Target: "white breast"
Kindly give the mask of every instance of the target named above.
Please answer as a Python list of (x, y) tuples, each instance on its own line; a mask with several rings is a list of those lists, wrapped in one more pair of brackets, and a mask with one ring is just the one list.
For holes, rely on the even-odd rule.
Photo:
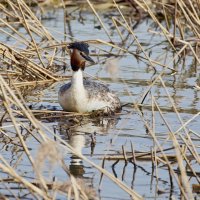
[(81, 69), (76, 72), (74, 72), (72, 78), (71, 83), (71, 87), (67, 90), (62, 93), (60, 91), (58, 100), (63, 109), (67, 111), (76, 112), (85, 112), (85, 108), (87, 107), (88, 97), (87, 99), (87, 94), (84, 88), (83, 83), (83, 77)]

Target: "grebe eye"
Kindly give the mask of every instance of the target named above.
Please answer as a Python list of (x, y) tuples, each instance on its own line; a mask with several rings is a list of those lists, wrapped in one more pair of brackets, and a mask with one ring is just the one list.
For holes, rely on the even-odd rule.
[(82, 52), (80, 52), (80, 55), (83, 57), (85, 57), (85, 54)]

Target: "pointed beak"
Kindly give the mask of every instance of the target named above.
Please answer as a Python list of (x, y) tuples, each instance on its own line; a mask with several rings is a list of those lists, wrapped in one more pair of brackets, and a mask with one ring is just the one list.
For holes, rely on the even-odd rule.
[(86, 54), (82, 55), (85, 59), (86, 60), (92, 63), (93, 64), (95, 64), (94, 60), (88, 55), (84, 55)]

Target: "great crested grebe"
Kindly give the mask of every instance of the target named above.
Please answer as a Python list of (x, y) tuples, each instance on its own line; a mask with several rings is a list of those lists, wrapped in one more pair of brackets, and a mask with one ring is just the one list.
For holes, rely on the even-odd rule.
[(72, 49), (71, 58), (71, 67), (73, 71), (72, 77), (70, 82), (64, 85), (60, 88), (58, 96), (58, 100), (62, 108), (66, 111), (83, 113), (87, 112), (91, 112), (95, 110), (103, 110), (105, 114), (110, 111), (114, 112), (115, 111), (120, 110), (121, 106), (120, 105), (120, 101), (118, 97), (110, 91), (108, 87), (104, 85), (97, 82), (92, 81), (83, 79), (83, 73), (85, 66), (86, 61), (94, 62), (89, 56), (89, 46), (87, 43), (79, 42), (73, 42), (67, 48)]

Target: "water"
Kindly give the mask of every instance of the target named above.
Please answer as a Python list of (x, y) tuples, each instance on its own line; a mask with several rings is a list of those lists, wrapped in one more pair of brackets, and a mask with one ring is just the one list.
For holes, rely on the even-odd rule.
[[(56, 132), (65, 140), (80, 152), (98, 165), (102, 165), (102, 158), (111, 154), (118, 155), (122, 150), (123, 145), (127, 151), (131, 152), (131, 143), (136, 151), (146, 152), (150, 151), (154, 147), (154, 143), (138, 111), (130, 106), (125, 106), (120, 114), (114, 117), (96, 118), (91, 118), (85, 117), (75, 123), (66, 118), (51, 120), (41, 120), (51, 129), (55, 128)], [(99, 63), (94, 66), (85, 68), (86, 76), (91, 75), (108, 84), (110, 88), (118, 95), (123, 104), (135, 102), (141, 102), (142, 95), (145, 91), (152, 80), (163, 68), (158, 66), (156, 73), (146, 62), (140, 61), (135, 56), (128, 54), (124, 55), (113, 59), (118, 71), (118, 77), (112, 79), (109, 73), (105, 69), (105, 65), (106, 57), (93, 57)], [(158, 178), (152, 168), (152, 162), (148, 161), (137, 161), (137, 167), (130, 163), (126, 164), (124, 161), (120, 161), (114, 166), (115, 160), (105, 160), (104, 168), (114, 175), (146, 199), (171, 199), (174, 195), (178, 200), (180, 197), (180, 191), (174, 179), (173, 182), (173, 187), (170, 183), (168, 170), (161, 162), (157, 169)], [(191, 56), (187, 56), (185, 63), (181, 62), (177, 64), (175, 68), (178, 72), (172, 76), (170, 70), (166, 70), (163, 79), (174, 103), (181, 117), (184, 123), (200, 110), (199, 98), (200, 94), (194, 87), (198, 81), (198, 77), (195, 72), (195, 67)], [(96, 190), (99, 198), (103, 200), (114, 199), (130, 199), (130, 196), (117, 186), (110, 180), (104, 176), (100, 184), (100, 173), (94, 168), (87, 163), (67, 153), (63, 153), (65, 161), (74, 175), (82, 178), (85, 182)], [(137, 36), (139, 41), (143, 44), (144, 49), (152, 48), (151, 58), (169, 66), (173, 68), (174, 62), (170, 62), (173, 57), (173, 53), (167, 50), (168, 44), (163, 37), (150, 34), (148, 31), (152, 24), (152, 20), (145, 20), (138, 25), (134, 31)], [(71, 20), (67, 21), (67, 33), (79, 40), (91, 40), (100, 39), (109, 41), (103, 29), (93, 29), (99, 24), (92, 13), (86, 11), (82, 13), (84, 19), (82, 24), (78, 20), (79, 12), (77, 11), (72, 14)], [(167, 95), (159, 80), (152, 88), (151, 92), (154, 97), (163, 110), (163, 114), (173, 131), (178, 130), (181, 124), (172, 108), (172, 106)], [(57, 101), (57, 92), (59, 88), (65, 82), (58, 82), (43, 90), (39, 96), (31, 95), (27, 97), (28, 103), (33, 105), (33, 108), (37, 109), (41, 106), (48, 109), (61, 109)], [(54, 14), (50, 11), (47, 15), (54, 16), (54, 18), (41, 21), (43, 25), (60, 41), (64, 39), (63, 32), (63, 11), (58, 9)], [(165, 142), (169, 131), (163, 121), (158, 111), (155, 111), (154, 115), (155, 119), (155, 133), (158, 138), (160, 143), (164, 143), (162, 148), (169, 148), (173, 144), (169, 141)], [(12, 146), (8, 144), (7, 149), (1, 144), (2, 153), (7, 159), (13, 161), (9, 164), (14, 165), (21, 152), (14, 150)], [(145, 105), (142, 110), (144, 119), (152, 126), (151, 99), (149, 95), (145, 101)], [(33, 180), (32, 170), (29, 170), (29, 163), (22, 154), (23, 158), (17, 168), (18, 171), (26, 171), (26, 176)], [(27, 135), (28, 146), (32, 149), (31, 153), (36, 156), (38, 151), (39, 145), (31, 135)], [(63, 170), (58, 167), (59, 170), (54, 169), (50, 175), (58, 180), (64, 181), (67, 177)], [(189, 123), (187, 128), (195, 132), (199, 133), (199, 126), (200, 120), (199, 116)], [(91, 45), (91, 53), (98, 52), (97, 46), (109, 52), (109, 47), (105, 45)], [(119, 43), (119, 37), (115, 30), (113, 31), (109, 25), (108, 28), (112, 34), (112, 39)], [(72, 74), (68, 69), (65, 73), (61, 70), (57, 74), (68, 75)], [(101, 16), (104, 22), (111, 20), (101, 12)], [(96, 143), (92, 148), (91, 141), (91, 136), (95, 137)], [(134, 51), (138, 48), (134, 43), (129, 50)], [(44, 175), (50, 177), (49, 172), (47, 167), (44, 171)], [(126, 40), (127, 45), (132, 43), (132, 36)], [(191, 177), (190, 183), (196, 183), (195, 178)], [(113, 48), (112, 53), (119, 52)], [(199, 144), (198, 138), (194, 144)], [(156, 191), (157, 189), (161, 191), (159, 195)], [(13, 189), (15, 194), (20, 192)], [(13, 40), (8, 40), (8, 45)], [(70, 60), (66, 60), (68, 66)], [(9, 128), (10, 133), (13, 128)], [(196, 138), (193, 134), (192, 138)], [(199, 167), (194, 165), (196, 169)]]

